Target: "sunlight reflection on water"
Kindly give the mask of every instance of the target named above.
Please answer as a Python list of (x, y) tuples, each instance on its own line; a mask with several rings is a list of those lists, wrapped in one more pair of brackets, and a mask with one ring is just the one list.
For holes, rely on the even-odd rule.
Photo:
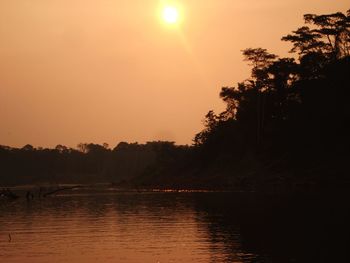
[[(210, 214), (206, 211), (198, 208), (199, 196), (209, 193), (166, 193), (162, 192), (154, 193), (101, 193), (97, 194), (73, 192), (69, 195), (59, 195), (53, 198), (35, 199), (28, 202), (24, 200), (0, 203), (0, 258), (2, 262), (99, 262), (253, 262), (256, 256), (241, 249), (239, 230), (233, 228), (226, 232), (221, 231), (211, 224), (211, 220), (220, 220), (221, 215)], [(7, 238), (11, 233), (11, 243)]]
[(350, 207), (348, 194), (296, 195), (265, 195), (252, 193), (159, 191), (151, 192), (117, 192), (112, 189), (85, 189), (63, 192), (56, 196), (28, 201), (23, 197), (15, 201), (0, 200), (0, 262), (12, 263), (81, 262), (120, 262), (131, 263), (172, 262), (227, 263), (270, 263), (291, 262), (295, 263), (326, 262), (350, 262), (348, 248), (350, 233)]

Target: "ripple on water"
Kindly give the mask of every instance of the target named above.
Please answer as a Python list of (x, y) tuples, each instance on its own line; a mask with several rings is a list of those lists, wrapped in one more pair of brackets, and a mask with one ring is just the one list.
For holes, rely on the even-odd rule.
[[(97, 260), (101, 262), (146, 262), (212, 262), (213, 254), (219, 259), (224, 257), (225, 249), (220, 236), (214, 243), (211, 239), (208, 228), (208, 222), (201, 220), (199, 213), (196, 209), (194, 200), (184, 193), (154, 193), (109, 194), (105, 195), (100, 193), (96, 195), (82, 195), (76, 194), (68, 196), (62, 195), (56, 197), (28, 202), (24, 200), (0, 205), (0, 259), (5, 259), (9, 262), (93, 262)], [(12, 241), (8, 241), (8, 233), (11, 233)]]

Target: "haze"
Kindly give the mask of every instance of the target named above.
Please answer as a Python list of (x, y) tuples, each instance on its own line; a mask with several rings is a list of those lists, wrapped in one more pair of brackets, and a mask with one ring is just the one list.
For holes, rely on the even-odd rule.
[(74, 146), (81, 142), (107, 143), (114, 145), (121, 141), (135, 141), (168, 140), (183, 144), (190, 144), (194, 134), (202, 130), (202, 119), (209, 110), (221, 111), (224, 107), (218, 96), (221, 87), (234, 84), (248, 77), (249, 69), (242, 60), (241, 50), (250, 47), (263, 47), (276, 54), (285, 55), (291, 46), (278, 40), (303, 24), (302, 16), (306, 13), (324, 14), (349, 9), (349, 0), (336, 1), (332, 0), (315, 1), (293, 0), (197, 0), (177, 1), (182, 7), (181, 11), (182, 21), (178, 27), (171, 27), (162, 22), (159, 16), (159, 9), (163, 0), (38, 0), (34, 1), (20, 0), (1, 0), (0, 7), (0, 144), (20, 147), (28, 143), (36, 146), (53, 147), (58, 144)]

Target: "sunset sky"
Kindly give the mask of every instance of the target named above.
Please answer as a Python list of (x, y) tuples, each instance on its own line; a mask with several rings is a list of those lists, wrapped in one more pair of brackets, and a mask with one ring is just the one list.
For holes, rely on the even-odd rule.
[[(306, 13), (324, 14), (338, 11), (345, 12), (350, 8), (350, 0), (187, 0), (179, 1), (137, 0), (0, 0), (0, 144), (19, 147), (28, 143), (36, 146), (53, 147), (59, 144), (75, 147), (79, 142), (108, 143), (113, 146), (122, 141), (142, 143), (153, 140), (170, 140), (182, 144), (190, 144), (194, 134), (201, 130), (203, 117), (210, 110), (221, 111), (224, 106), (218, 96), (221, 87), (233, 85), (249, 76), (249, 68), (242, 60), (241, 50), (250, 47), (263, 47), (276, 54), (286, 56), (291, 44), (281, 42), (280, 38), (303, 24), (302, 16)], [(169, 25), (162, 17), (162, 8), (169, 4), (178, 8), (179, 21)]]

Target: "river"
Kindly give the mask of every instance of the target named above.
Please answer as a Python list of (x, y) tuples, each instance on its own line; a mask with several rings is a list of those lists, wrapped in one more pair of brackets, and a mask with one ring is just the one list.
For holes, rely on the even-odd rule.
[(54, 197), (38, 198), (27, 201), (25, 197), (15, 201), (0, 200), (0, 262), (8, 263), (75, 262), (124, 262), (128, 263), (169, 262), (233, 262), (237, 263), (288, 262), (350, 262), (348, 254), (350, 241), (349, 221), (350, 206), (347, 198), (341, 197), (326, 198), (323, 196), (306, 195), (300, 196), (264, 195), (249, 193), (189, 192), (117, 192), (112, 190), (96, 191), (77, 191), (63, 192)]

